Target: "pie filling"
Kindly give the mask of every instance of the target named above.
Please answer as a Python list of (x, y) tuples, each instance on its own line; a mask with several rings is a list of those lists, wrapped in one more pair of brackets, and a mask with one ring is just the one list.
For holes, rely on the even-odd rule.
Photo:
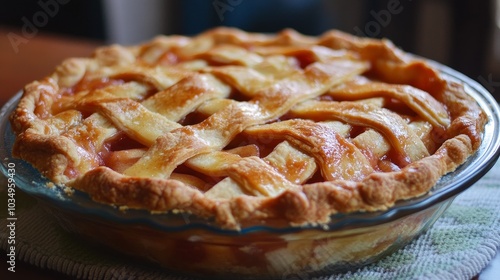
[(448, 80), (430, 65), (396, 48), (388, 41), (355, 37), (338, 31), (330, 31), (318, 37), (305, 36), (292, 30), (285, 30), (275, 35), (248, 33), (237, 29), (217, 28), (193, 37), (161, 36), (135, 47), (114, 45), (98, 48), (90, 58), (72, 58), (64, 61), (49, 77), (26, 85), (22, 99), (10, 118), (16, 137), (13, 154), (31, 163), (53, 182), (87, 192), (94, 200), (114, 205), (158, 211), (183, 211), (211, 218), (222, 227), (238, 229), (245, 225), (279, 219), (294, 225), (326, 223), (331, 215), (340, 212), (386, 210), (399, 200), (412, 198), (427, 193), (442, 176), (454, 170), (478, 149), (487, 117), (460, 84)]

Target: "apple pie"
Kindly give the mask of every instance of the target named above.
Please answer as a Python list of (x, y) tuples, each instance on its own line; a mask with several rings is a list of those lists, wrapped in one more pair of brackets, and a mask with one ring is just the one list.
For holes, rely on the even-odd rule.
[(171, 212), (188, 213), (211, 220), (222, 228), (239, 229), (248, 225), (279, 221), (295, 226), (327, 223), (333, 214), (389, 209), (398, 201), (420, 196), (428, 192), (442, 176), (453, 171), (478, 149), (487, 117), (461, 84), (444, 76), (428, 62), (398, 49), (390, 41), (357, 37), (335, 30), (316, 36), (307, 36), (289, 29), (273, 34), (252, 33), (230, 28), (216, 28), (191, 37), (174, 35), (157, 37), (148, 42), (132, 46), (111, 45), (98, 48), (89, 58), (70, 58), (64, 61), (48, 76), (25, 86), (23, 95), (10, 120), (16, 138), (12, 154), (30, 163), (55, 185), (87, 193), (93, 200), (125, 209), (142, 209), (157, 213)]

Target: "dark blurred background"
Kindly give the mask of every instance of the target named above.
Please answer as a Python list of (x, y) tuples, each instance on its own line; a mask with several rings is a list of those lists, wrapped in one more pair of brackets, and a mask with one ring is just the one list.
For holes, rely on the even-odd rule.
[(0, 27), (18, 28), (20, 34), (37, 32), (63, 35), (99, 41), (105, 44), (111, 43), (132, 44), (147, 40), (158, 34), (176, 34), (193, 35), (215, 26), (232, 26), (255, 32), (275, 32), (285, 28), (293, 28), (308, 35), (318, 35), (330, 29), (339, 29), (353, 34), (377, 38), (388, 38), (404, 50), (441, 62), (465, 74), (479, 82), (499, 99), (500, 95), (500, 0), (358, 0), (201, 0), (36, 0), (3, 1), (0, 13)]

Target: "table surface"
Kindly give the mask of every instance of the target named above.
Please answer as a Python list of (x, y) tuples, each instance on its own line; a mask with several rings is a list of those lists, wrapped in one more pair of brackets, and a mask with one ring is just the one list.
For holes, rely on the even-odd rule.
[[(42, 78), (49, 73), (64, 59), (68, 57), (81, 56), (89, 56), (97, 46), (102, 45), (102, 42), (91, 41), (75, 38), (64, 37), (48, 34), (36, 34), (31, 38), (24, 38), (21, 30), (10, 29), (0, 27), (0, 107), (26, 84), (34, 80)], [(15, 274), (8, 272), (6, 262), (2, 261), (0, 264), (0, 275), (9, 277), (10, 278), (0, 277), (2, 279), (64, 279), (69, 278), (57, 273), (38, 268), (26, 263), (17, 263)], [(491, 262), (486, 269), (473, 279), (486, 280), (495, 279), (500, 273), (500, 249), (496, 256)], [(2, 256), (5, 256), (5, 252), (1, 252)]]

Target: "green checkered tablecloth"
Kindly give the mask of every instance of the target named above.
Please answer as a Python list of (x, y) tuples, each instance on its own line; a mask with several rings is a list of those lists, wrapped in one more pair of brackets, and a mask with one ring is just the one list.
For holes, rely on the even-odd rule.
[[(460, 279), (469, 280), (480, 272), (492, 259), (500, 246), (500, 160), (484, 177), (466, 191), (458, 196), (440, 219), (439, 218), (432, 228), (405, 247), (378, 262), (351, 272), (323, 277), (319, 279)], [(58, 226), (57, 221), (47, 213), (41, 210), (36, 200), (18, 191), (16, 195), (16, 226), (15, 230), (16, 248), (16, 259), (44, 268), (57, 271), (75, 278), (86, 279), (190, 279), (173, 275), (157, 266), (131, 260), (123, 256), (106, 251), (82, 240), (78, 237), (68, 233)], [(8, 251), (9, 247), (8, 241), (9, 235), (7, 215), (8, 192), (6, 179), (2, 177), (0, 181), (0, 229), (0, 245), (3, 250)]]

